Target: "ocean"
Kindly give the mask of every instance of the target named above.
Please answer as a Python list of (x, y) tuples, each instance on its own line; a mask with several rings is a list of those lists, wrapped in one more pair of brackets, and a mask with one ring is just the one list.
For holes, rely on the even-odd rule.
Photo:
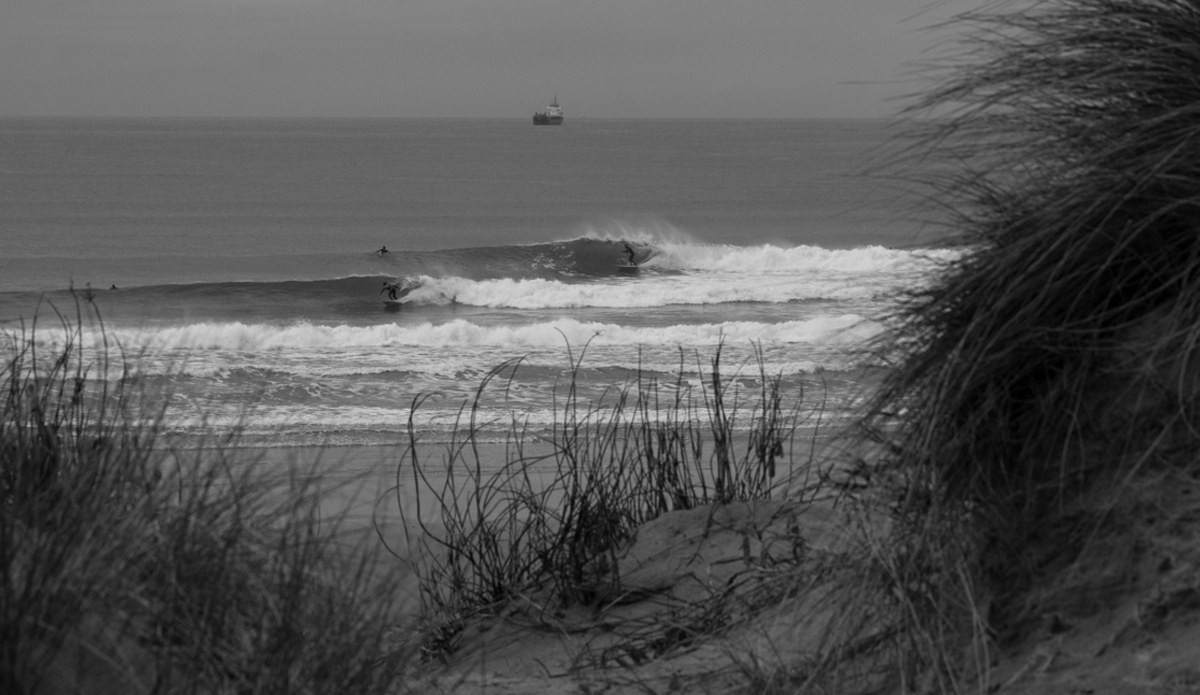
[[(928, 247), (928, 234), (911, 217), (911, 202), (864, 173), (891, 135), (884, 122), (859, 120), (678, 120), (588, 119), (569, 116), (562, 127), (532, 127), (526, 119), (396, 120), (280, 119), (142, 120), (0, 119), (0, 331), (18, 336), (38, 318), (38, 339), (53, 343), (58, 310), (73, 317), (76, 298), (95, 308), (103, 322), (86, 322), (84, 342), (112, 345), (134, 360), (134, 374), (93, 372), (95, 379), (127, 379), (168, 398), (163, 424), (165, 441), (198, 442), (209, 429), (241, 428), (244, 445), (258, 447), (390, 446), (404, 442), (410, 420), (425, 442), (447, 441), (465, 403), (475, 403), (483, 436), (501, 440), (516, 416), (535, 438), (554, 427), (565, 388), (572, 380), (585, 402), (600, 402), (637, 378), (697, 390), (719, 346), (723, 373), (753, 394), (762, 370), (780, 379), (786, 397), (818, 409), (830, 428), (845, 420), (885, 367), (862, 346), (882, 329), (878, 318), (950, 251)], [(416, 284), (402, 306), (385, 306), (384, 283)], [(645, 258), (635, 272), (621, 268), (627, 241)], [(510, 366), (479, 392), (494, 367)]]

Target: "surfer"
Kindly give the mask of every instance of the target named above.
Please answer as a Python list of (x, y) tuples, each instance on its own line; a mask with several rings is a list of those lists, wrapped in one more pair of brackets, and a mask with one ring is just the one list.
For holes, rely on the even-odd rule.
[(634, 259), (635, 259), (635, 252), (628, 242), (623, 242), (625, 251), (628, 257), (628, 264), (631, 266), (636, 266), (637, 264)]
[(406, 296), (414, 290), (421, 286), (420, 281), (412, 281), (411, 283), (402, 279), (399, 283), (392, 283), (387, 281), (383, 281), (383, 288), (380, 293), (388, 292), (387, 300), (395, 301)]
[(376, 252), (376, 255), (381, 256), (381, 257), (389, 253), (389, 252), (386, 247), (387, 246), (382, 246), (381, 249)]

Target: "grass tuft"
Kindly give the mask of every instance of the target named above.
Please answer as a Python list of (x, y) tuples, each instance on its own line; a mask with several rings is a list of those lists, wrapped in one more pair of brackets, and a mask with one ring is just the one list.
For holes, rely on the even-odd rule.
[[(418, 492), (416, 509), (406, 510), (405, 517), (420, 520), (421, 537), (409, 540), (418, 562), (428, 657), (453, 653), (466, 620), (521, 597), (535, 596), (551, 613), (573, 606), (599, 607), (622, 596), (616, 554), (641, 525), (668, 512), (769, 496), (789, 453), (800, 416), (799, 405), (785, 405), (778, 378), (767, 374), (760, 356), (758, 370), (759, 390), (752, 403), (742, 403), (723, 373), (718, 349), (697, 394), (683, 378), (683, 356), (677, 380), (669, 385), (641, 376), (595, 401), (585, 403), (578, 395), (578, 374), (584, 355), (573, 361), (555, 406), (559, 418), (548, 437), (533, 437), (524, 421), (515, 415), (507, 432), (503, 464), (482, 461), (478, 401), (464, 406), (440, 458), (424, 454), (410, 417), (410, 442), (397, 476), (410, 475)], [(721, 606), (706, 606), (667, 636), (634, 630), (646, 651), (659, 653), (675, 644), (686, 643), (722, 619), (709, 614)], [(519, 359), (496, 368), (480, 383), (479, 392), (510, 379), (520, 365)], [(421, 508), (422, 499), (432, 500), (433, 509)], [(411, 410), (415, 413), (424, 401), (418, 397)]]
[(329, 487), (312, 471), (298, 471), (284, 481), (235, 446), (236, 438), (214, 439), (198, 449), (177, 452), (160, 440), (165, 396), (140, 392), (135, 372), (95, 321), (100, 339), (89, 343), (83, 328), (89, 307), (80, 301), (75, 318), (48, 329), (35, 323), (2, 337), (6, 354), (0, 377), (0, 671), (0, 693), (108, 692), (381, 693), (395, 689), (407, 657), (388, 637), (398, 621), (397, 600), (369, 550), (340, 537), (342, 518), (322, 518), (319, 500)]

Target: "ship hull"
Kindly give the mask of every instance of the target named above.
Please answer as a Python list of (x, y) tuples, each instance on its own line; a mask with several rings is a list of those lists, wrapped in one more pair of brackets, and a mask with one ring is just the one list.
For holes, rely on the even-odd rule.
[(564, 120), (564, 116), (563, 109), (559, 106), (556, 96), (551, 103), (544, 111), (535, 112), (533, 116), (533, 125), (561, 125)]

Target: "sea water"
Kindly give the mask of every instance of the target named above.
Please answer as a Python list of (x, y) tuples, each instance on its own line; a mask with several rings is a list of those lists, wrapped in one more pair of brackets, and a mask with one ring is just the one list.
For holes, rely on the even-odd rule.
[[(848, 416), (883, 366), (863, 345), (882, 330), (879, 318), (951, 251), (930, 248), (905, 199), (863, 173), (890, 135), (882, 122), (850, 120), (629, 120), (572, 118), (559, 128), (532, 128), (525, 119), (451, 120), (0, 120), (0, 327), (12, 336), (39, 322), (38, 339), (52, 342), (59, 310), (73, 316), (77, 300), (103, 320), (85, 322), (84, 342), (114, 346), (134, 363), (133, 374), (92, 372), (96, 378), (127, 379), (167, 398), (164, 436), (187, 442), (210, 430), (239, 427), (245, 444), (268, 447), (389, 445), (406, 441), (409, 424), (426, 441), (446, 441), (471, 403), (483, 437), (502, 439), (516, 417), (529, 436), (546, 436), (560, 419), (565, 388), (573, 382), (583, 403), (599, 403), (638, 381), (698, 396), (719, 348), (723, 374), (750, 398), (766, 375), (779, 378), (787, 402), (818, 411), (830, 428)], [(418, 283), (401, 308), (385, 306), (384, 282)], [(634, 275), (622, 270), (625, 241), (649, 256)]]

